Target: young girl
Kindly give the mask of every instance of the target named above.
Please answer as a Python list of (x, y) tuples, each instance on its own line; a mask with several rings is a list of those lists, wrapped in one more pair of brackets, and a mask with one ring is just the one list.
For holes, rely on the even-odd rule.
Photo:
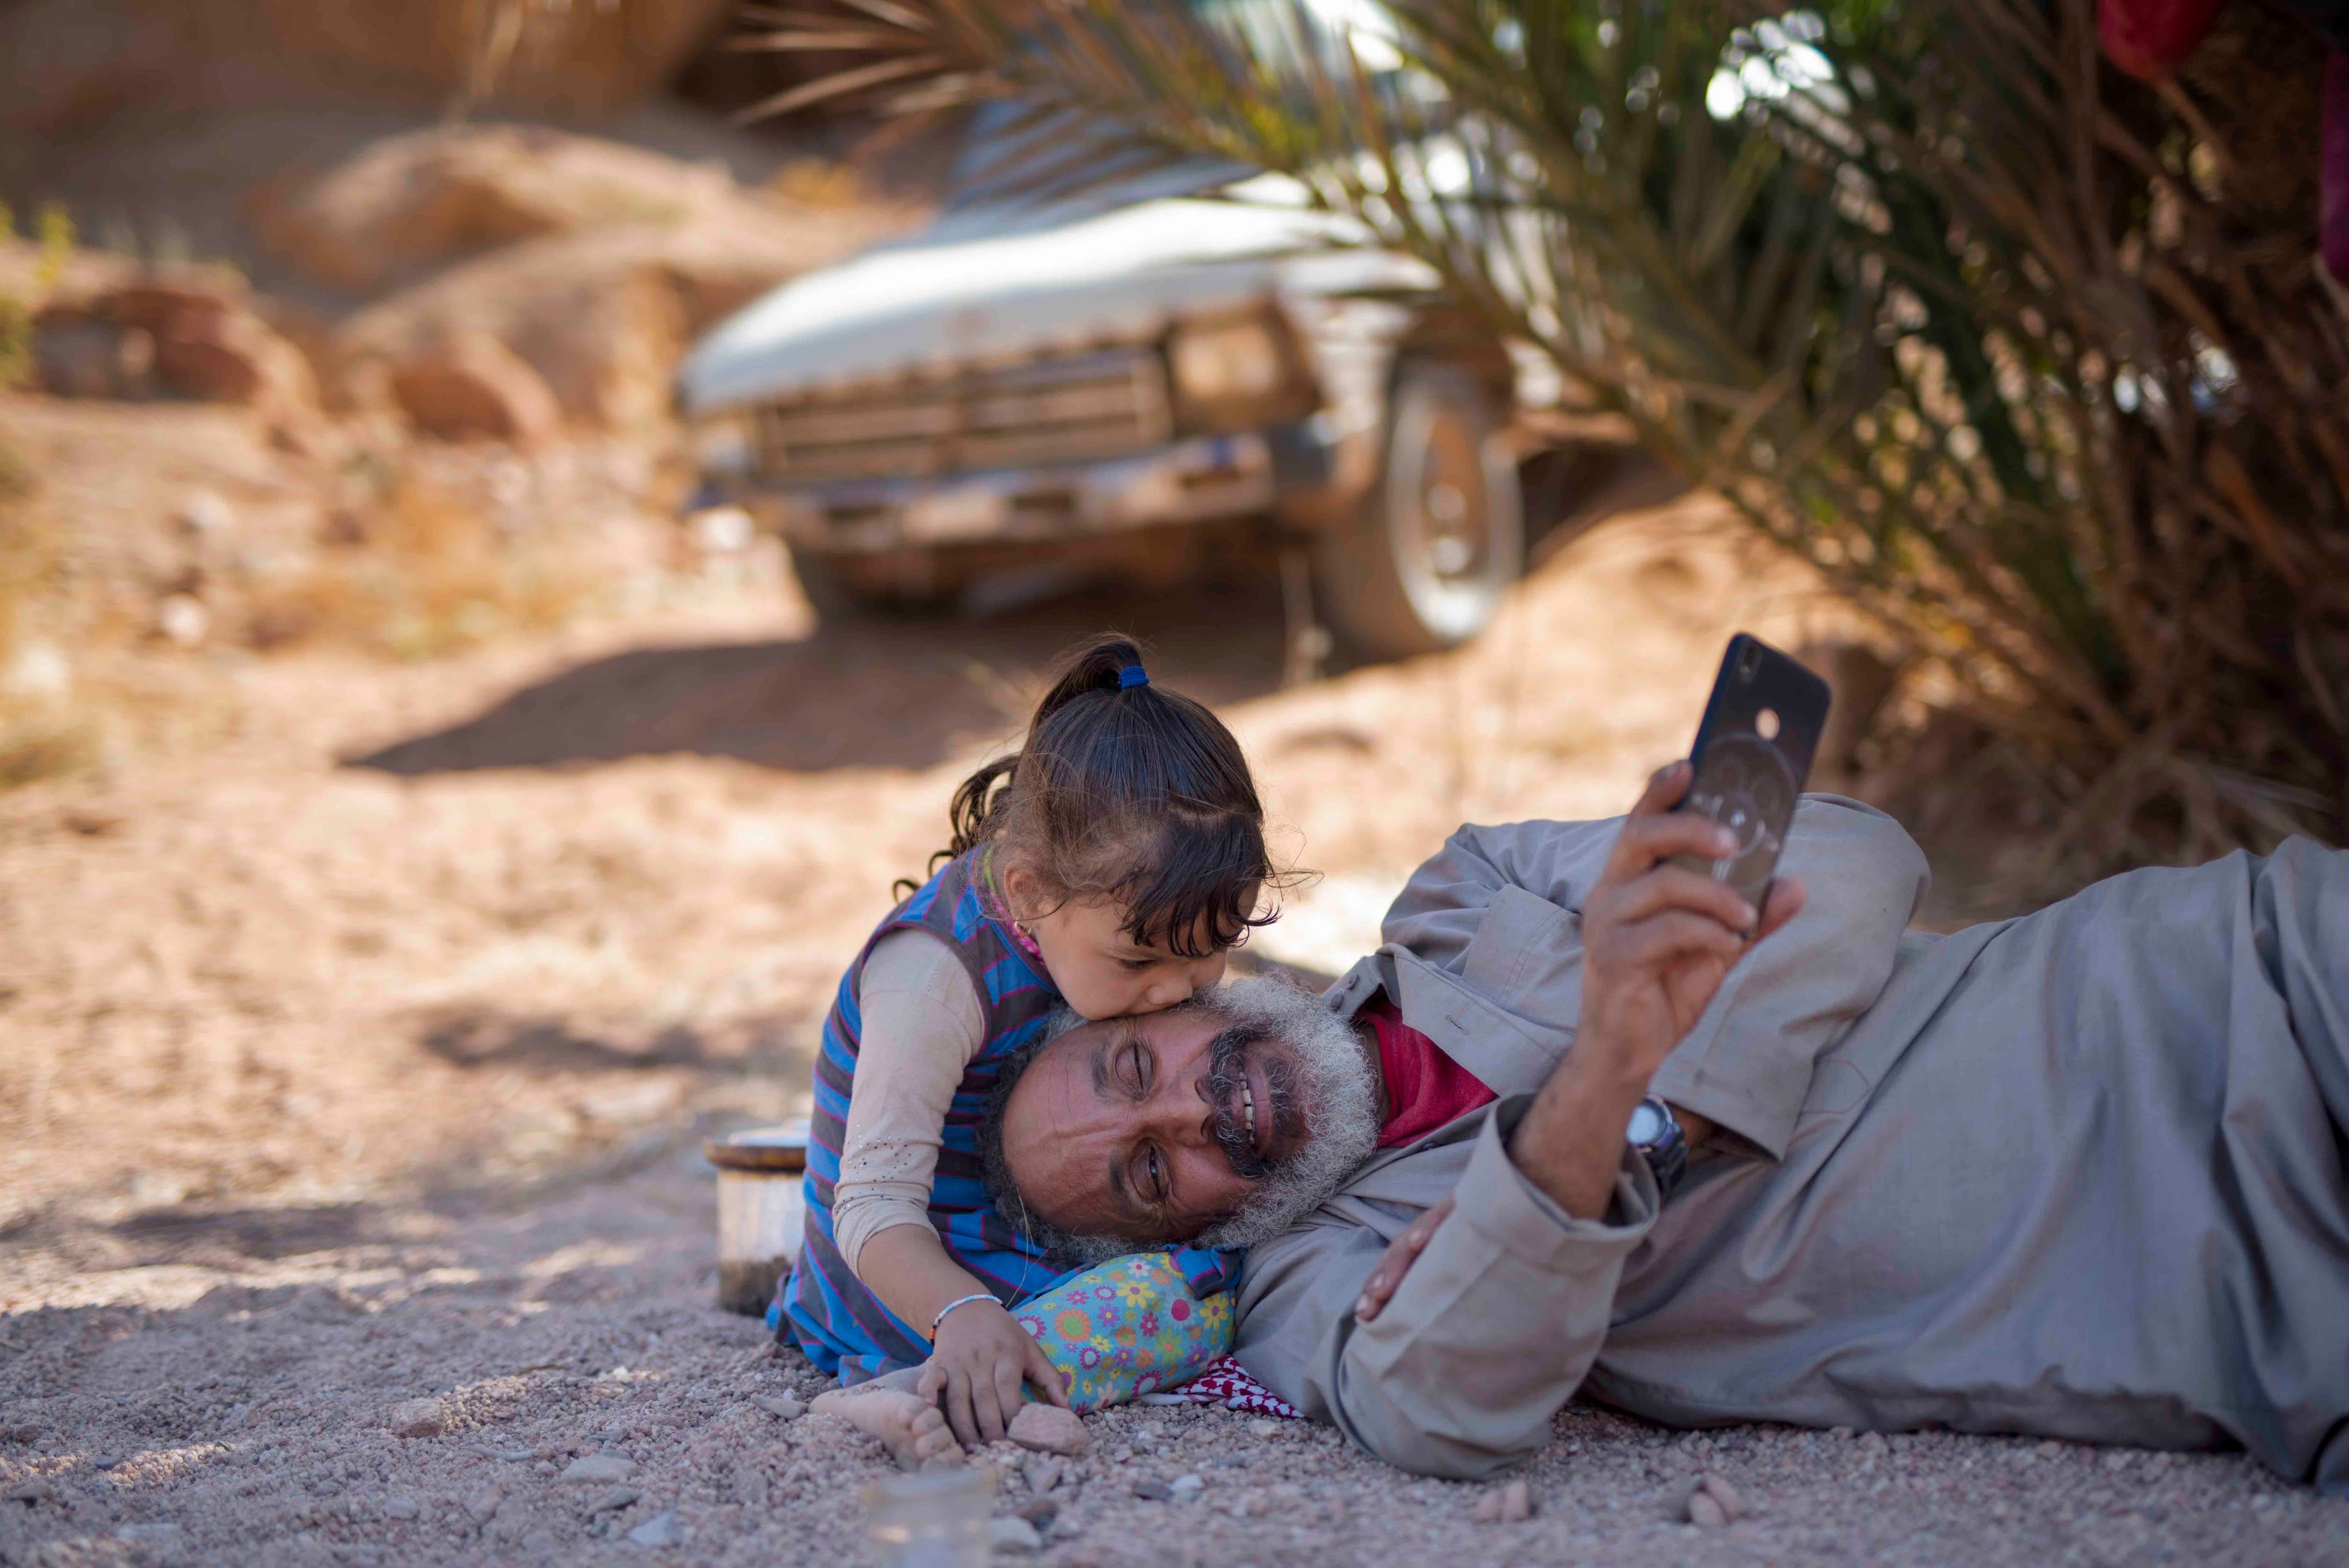
[[(882, 922), (844, 977), (823, 1033), (806, 1179), (807, 1221), (802, 1256), (778, 1293), (777, 1331), (848, 1386), (926, 1362), (949, 1421), (965, 1438), (999, 1438), (1030, 1383), (1055, 1404), (1069, 1404), (1063, 1376), (1009, 1310), (1068, 1279), (990, 1205), (976, 1136), (999, 1063), (1040, 1034), (1046, 1018), (1061, 1003), (1090, 1019), (1159, 1011), (1218, 981), (1228, 948), (1256, 924), (1258, 898), (1272, 877), (1254, 784), (1236, 740), (1202, 704), (1152, 685), (1134, 644), (1109, 637), (1082, 650), (1040, 703), (1019, 753), (980, 768), (954, 795), (947, 863)], [(1175, 1253), (1186, 1303), (1230, 1282), (1217, 1253)]]

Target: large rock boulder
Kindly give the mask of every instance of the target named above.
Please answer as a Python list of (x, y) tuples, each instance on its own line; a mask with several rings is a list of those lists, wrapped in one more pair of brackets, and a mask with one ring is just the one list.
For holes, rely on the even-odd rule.
[(623, 225), (676, 226), (740, 200), (724, 168), (693, 164), (621, 144), (537, 127), (448, 125), (374, 142), (315, 180), (262, 198), (254, 215), (270, 247), (321, 281), (363, 293), (473, 253), (524, 239)]
[(152, 337), (154, 371), (160, 382), (178, 395), (201, 400), (239, 403), (257, 407), (274, 419), (293, 420), (315, 415), (318, 406), (317, 385), (307, 359), (295, 345), (270, 327), (244, 298), (158, 282), (136, 284), (109, 296), (98, 306), (102, 315), (129, 329), (145, 332)]
[(250, 406), (274, 428), (299, 439), (315, 431), (321, 420), (318, 383), (307, 356), (264, 318), (248, 291), (233, 274), (201, 268), (144, 272), (111, 257), (62, 268), (37, 311), (33, 348), (43, 388), (54, 395), (129, 400), (161, 397)]
[(379, 367), (402, 365), (455, 334), (480, 333), (497, 338), (535, 369), (571, 421), (585, 426), (628, 431), (666, 419), (675, 363), (693, 337), (783, 279), (844, 256), (878, 237), (898, 215), (869, 209), (810, 209), (796, 213), (735, 193), (678, 223), (626, 224), (526, 240), (455, 266), (357, 313), (335, 333), (336, 354), (354, 383), (365, 383)]
[(479, 332), (454, 335), (390, 369), (388, 389), (411, 422), (425, 433), (450, 441), (492, 440), (524, 445), (542, 443), (560, 432), (561, 410), (542, 378), (493, 337)]

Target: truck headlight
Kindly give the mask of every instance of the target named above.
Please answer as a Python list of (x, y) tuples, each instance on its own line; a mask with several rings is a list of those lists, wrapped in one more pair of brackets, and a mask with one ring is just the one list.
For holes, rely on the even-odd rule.
[(714, 415), (696, 421), (690, 434), (696, 466), (702, 476), (718, 480), (741, 478), (754, 472), (757, 450), (752, 415), (745, 411)]
[(1185, 402), (1206, 410), (1257, 405), (1272, 400), (1285, 389), (1290, 375), (1288, 358), (1270, 324), (1259, 318), (1217, 326), (1188, 328), (1176, 332), (1169, 346), (1171, 369), (1177, 393)]

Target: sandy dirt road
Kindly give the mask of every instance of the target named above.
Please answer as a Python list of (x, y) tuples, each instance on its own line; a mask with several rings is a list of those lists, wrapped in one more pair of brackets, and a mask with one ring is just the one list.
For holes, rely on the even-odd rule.
[[(750, 1400), (812, 1394), (813, 1374), (711, 1306), (713, 1224), (698, 1135), (799, 1108), (815, 1027), (846, 956), (938, 839), (952, 783), (1013, 730), (1054, 649), (1107, 623), (1155, 640), (1157, 677), (1216, 701), (1247, 745), (1294, 857), (1321, 873), (1262, 942), (1268, 956), (1331, 970), (1363, 950), (1402, 876), (1462, 818), (1609, 815), (1685, 742), (1723, 639), (1739, 626), (1791, 644), (1834, 623), (1805, 581), (1741, 549), (1701, 500), (1626, 511), (1548, 555), (1491, 636), (1464, 652), (1281, 690), (1278, 607), (1259, 587), (1092, 597), (986, 621), (821, 627), (764, 591), (714, 587), (676, 607), (428, 666), (389, 666), (311, 656), (225, 665), (205, 676), (206, 742), (129, 763), (102, 787), (44, 785), (0, 798), (0, 1563), (852, 1562), (879, 1455), (827, 1417), (781, 1418)], [(1483, 1489), (1402, 1478), (1299, 1425), (1261, 1429), (1226, 1411), (1128, 1409), (1094, 1418), (1092, 1452), (1056, 1487), (1041, 1561), (1102, 1563), (1537, 1562), (2312, 1563), (2349, 1559), (2349, 1504), (2317, 1500), (2230, 1456), (2173, 1457), (1992, 1438), (1860, 1438), (1761, 1428), (1684, 1437), (1577, 1406), (1527, 1477), (1531, 1520), (1477, 1523)], [(1680, 1523), (1690, 1483), (1705, 1471), (1726, 1478), (1752, 1512), (1723, 1531)], [(1207, 1483), (1189, 1503), (1137, 1499), (1135, 1483), (1189, 1473)], [(590, 1486), (561, 1479), (573, 1460), (603, 1452), (630, 1472)], [(999, 1509), (1029, 1501), (1030, 1483), (1007, 1455)]]

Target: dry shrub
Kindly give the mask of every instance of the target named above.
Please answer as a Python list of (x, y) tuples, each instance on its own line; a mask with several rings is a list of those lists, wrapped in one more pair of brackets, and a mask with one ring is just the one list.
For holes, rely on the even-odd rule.
[(1202, 156), (1276, 171), (1377, 246), (1414, 256), (1496, 335), (1534, 344), (1674, 470), (1721, 493), (1762, 536), (1809, 563), (1902, 649), (1912, 694), (1930, 677), (1951, 718), (1919, 711), (1899, 766), (1982, 826), (2038, 839), (2008, 889), (2044, 897), (2133, 863), (2189, 863), (2298, 833), (2349, 842), (2349, 327), (2313, 266), (2322, 45), (2286, 7), (2229, 7), (2188, 70), (2156, 88), (2100, 63), (2095, 0), (1857, 0), (1785, 9), (1763, 0), (1417, 0), (1383, 8), (1399, 36), (1363, 52), (1297, 5), (1195, 7), (1167, 0), (1062, 0), (1038, 18), (1016, 0), (937, 0), (918, 8), (847, 1), (772, 21), (761, 47), (837, 54), (849, 64), (769, 107), (840, 100), (909, 113), (985, 97), (1023, 103), (995, 158), (1004, 178), (1040, 194)]
[(588, 586), (580, 574), (559, 564), (548, 549), (511, 542), (477, 509), (456, 497), (405, 477), (393, 482), (382, 504), (348, 541), (328, 548), (309, 571), (254, 597), (248, 613), (243, 639), (257, 649), (275, 650), (305, 644), (340, 645), (403, 659), (427, 659), (471, 648), (496, 637), (549, 629), (564, 623), (582, 606)]
[[(41, 209), (36, 228), (41, 250), (30, 281), (32, 297), (21, 297), (14, 292), (0, 289), (0, 388), (11, 387), (29, 379), (33, 366), (31, 348), (34, 311), (55, 286), (75, 244), (75, 229), (65, 208), (51, 202)], [(0, 241), (13, 239), (16, 232), (15, 213), (5, 202), (0, 202)], [(0, 489), (0, 506), (6, 504), (5, 489)]]
[(823, 159), (802, 158), (786, 163), (767, 181), (767, 190), (799, 205), (822, 208), (857, 208), (873, 200), (865, 181), (853, 166)]

